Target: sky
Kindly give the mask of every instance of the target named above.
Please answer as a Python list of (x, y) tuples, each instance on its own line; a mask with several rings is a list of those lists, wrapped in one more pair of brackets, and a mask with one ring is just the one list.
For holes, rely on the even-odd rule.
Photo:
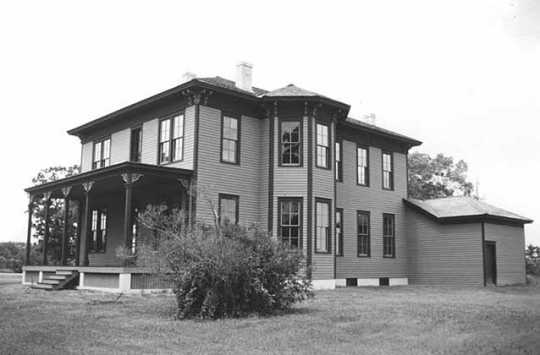
[(480, 196), (490, 203), (536, 220), (525, 228), (527, 242), (540, 245), (540, 192), (537, 184), (540, 174), (538, 123), (540, 116), (540, 2), (534, 0), (372, 1), (329, 2), (307, 1), (188, 1), (20, 1), (0, 2), (0, 118), (4, 128), (0, 132), (0, 146), (3, 165), (0, 183), (2, 233), (0, 241), (24, 241), (26, 233), (26, 207), (28, 199), (23, 189), (31, 185), (31, 178), (43, 167), (80, 163), (79, 139), (65, 134), (67, 130), (161, 91), (180, 84), (184, 73), (189, 70), (200, 76), (221, 76), (234, 79), (235, 66), (240, 60), (254, 64), (254, 86), (275, 89), (291, 83), (350, 104), (352, 118), (371, 112), (376, 113), (378, 125), (420, 139), (424, 144), (414, 150), (432, 154), (441, 153), (465, 160), (469, 166), (469, 180), (479, 183)]

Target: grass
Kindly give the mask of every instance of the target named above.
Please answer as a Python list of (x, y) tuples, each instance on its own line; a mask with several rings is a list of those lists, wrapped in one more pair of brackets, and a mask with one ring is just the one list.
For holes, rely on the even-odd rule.
[(540, 285), (529, 286), (465, 289), (407, 286), (391, 288), (350, 288), (316, 293), (316, 298), (297, 306), (288, 314), (265, 318), (255, 317), (214, 321), (176, 321), (171, 316), (174, 312), (174, 298), (170, 295), (125, 295), (116, 301), (118, 295), (80, 291), (46, 292), (11, 283), (0, 283), (0, 354), (116, 353), (133, 353), (234, 354), (243, 353), (256, 354), (277, 353), (300, 354), (323, 353), (412, 354), (487, 354), (540, 353)]

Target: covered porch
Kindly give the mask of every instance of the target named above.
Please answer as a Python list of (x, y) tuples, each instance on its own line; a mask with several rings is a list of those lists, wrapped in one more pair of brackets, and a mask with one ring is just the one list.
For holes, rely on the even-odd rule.
[[(132, 284), (146, 284), (147, 280), (140, 281), (145, 271), (128, 265), (125, 256), (135, 255), (138, 242), (144, 238), (150, 231), (139, 225), (136, 216), (148, 205), (165, 205), (169, 208), (177, 208), (185, 211), (187, 222), (193, 220), (193, 201), (191, 191), (192, 171), (183, 169), (127, 162), (83, 173), (52, 182), (28, 188), (29, 200), (28, 229), (26, 245), (26, 262), (23, 268), (23, 283), (42, 282), (46, 276), (60, 270), (72, 270), (79, 273), (79, 288), (101, 288), (130, 289)], [(32, 216), (39, 200), (44, 210), (44, 227), (40, 238), (41, 248), (40, 262), (31, 264), (33, 225)], [(49, 211), (50, 202), (54, 199), (62, 199), (64, 204), (61, 242), (51, 243), (50, 236), (51, 217)], [(75, 203), (77, 207), (77, 216), (70, 216), (70, 207)], [(69, 220), (76, 220), (76, 228), (70, 228)]]

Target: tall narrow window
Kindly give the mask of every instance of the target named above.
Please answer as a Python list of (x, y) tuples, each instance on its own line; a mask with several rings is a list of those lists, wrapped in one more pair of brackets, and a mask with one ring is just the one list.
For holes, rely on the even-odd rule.
[(365, 211), (357, 211), (357, 256), (370, 256), (370, 213)]
[(369, 164), (368, 149), (361, 147), (357, 147), (357, 185), (369, 186)]
[(317, 129), (317, 150), (316, 155), (317, 153), (316, 165), (317, 167), (328, 168), (329, 166), (328, 162), (329, 152), (329, 144), (328, 127), (329, 126), (317, 123), (316, 127)]
[(296, 248), (300, 246), (300, 242), (302, 230), (302, 200), (298, 198), (284, 198), (279, 200), (279, 232), (282, 242), (292, 248)]
[(137, 162), (141, 162), (142, 146), (142, 129), (143, 128), (140, 127), (132, 129), (131, 133), (130, 152), (130, 161)]
[(94, 169), (110, 166), (110, 137), (99, 141), (94, 142), (94, 153), (92, 167)]
[(383, 257), (395, 257), (395, 216), (391, 214), (383, 214)]
[(222, 121), (222, 145), (221, 160), (225, 162), (237, 164), (239, 161), (239, 120), (236, 118), (225, 116), (223, 116)]
[(330, 203), (326, 201), (318, 200), (316, 202), (316, 228), (315, 251), (318, 252), (325, 253), (330, 252)]
[(219, 194), (219, 215), (220, 223), (228, 223), (237, 224), (239, 216), (239, 197), (235, 195)]
[(105, 209), (102, 210), (94, 209), (91, 214), (91, 219), (90, 232), (91, 238), (89, 247), (89, 251), (94, 252), (105, 252), (105, 249), (107, 237), (107, 210)]
[(335, 147), (335, 175), (336, 181), (343, 181), (343, 175), (342, 156), (342, 143), (341, 141), (337, 142), (336, 140)]
[(393, 190), (393, 166), (392, 155), (391, 153), (383, 152), (382, 157), (383, 162), (382, 166), (383, 174), (383, 189)]
[(282, 121), (281, 124), (280, 151), (281, 158), (280, 163), (284, 166), (301, 166), (301, 146), (300, 121)]
[(184, 126), (184, 114), (179, 114), (173, 117), (161, 120), (160, 123), (159, 146), (159, 163), (161, 164), (183, 160)]
[(336, 247), (336, 256), (343, 256), (343, 209), (339, 208), (341, 209), (336, 209), (335, 225)]

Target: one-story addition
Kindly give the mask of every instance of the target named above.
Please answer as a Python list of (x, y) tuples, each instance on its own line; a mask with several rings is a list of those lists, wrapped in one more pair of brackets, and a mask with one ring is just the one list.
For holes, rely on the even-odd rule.
[[(29, 210), (35, 209), (35, 199), (64, 199), (67, 204), (79, 205), (78, 229), (75, 233), (65, 230), (60, 253), (51, 253), (48, 227), (41, 236), (44, 251), (40, 265), (28, 265), (32, 238), (31, 213), (28, 221), (27, 258), (23, 282), (51, 290), (73, 285), (83, 289), (129, 290), (169, 288), (145, 269), (126, 266), (116, 251), (121, 246), (134, 255), (149, 231), (139, 225), (135, 214), (151, 203), (184, 209), (189, 223), (213, 221), (208, 198), (219, 208), (220, 219), (246, 225), (257, 223), (291, 248), (301, 248), (312, 268), (311, 277), (315, 288), (334, 288), (338, 286), (430, 284), (461, 285), (512, 284), (525, 282), (524, 245), (524, 224), (531, 220), (467, 197), (422, 201), (407, 199), (407, 154), (412, 147), (420, 145), (420, 141), (350, 117), (348, 104), (292, 85), (269, 91), (252, 86), (251, 65), (243, 63), (238, 66), (237, 81), (216, 77), (188, 77), (184, 83), (68, 131), (81, 140), (81, 174), (26, 189), (30, 196)], [(51, 260), (53, 255), (60, 255), (59, 260)]]

